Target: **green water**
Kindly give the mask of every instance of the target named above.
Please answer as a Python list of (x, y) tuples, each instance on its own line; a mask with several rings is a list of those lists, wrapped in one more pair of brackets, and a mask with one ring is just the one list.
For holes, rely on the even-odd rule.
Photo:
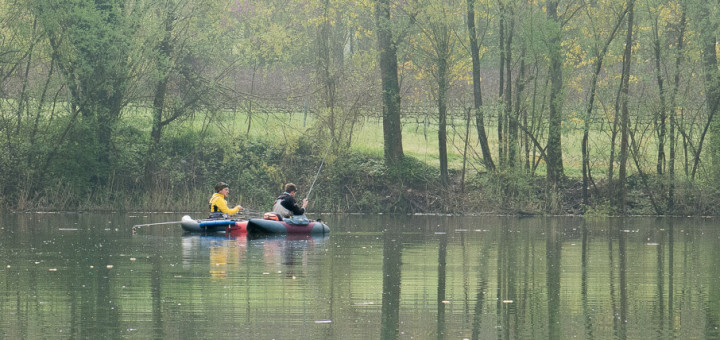
[(332, 229), (329, 237), (266, 238), (184, 235), (178, 224), (141, 227), (132, 232), (132, 225), (179, 220), (182, 214), (17, 214), (3, 215), (0, 227), (0, 339), (571, 339), (695, 339), (720, 337), (720, 220), (649, 218), (586, 220), (579, 218), (545, 218), (329, 215), (321, 216)]

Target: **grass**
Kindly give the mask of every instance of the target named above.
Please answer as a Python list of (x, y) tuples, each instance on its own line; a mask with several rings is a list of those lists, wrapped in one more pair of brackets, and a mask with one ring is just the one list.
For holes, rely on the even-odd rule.
[[(255, 113), (250, 121), (247, 113), (227, 111), (214, 117), (209, 125), (221, 134), (234, 138), (245, 135), (248, 131), (248, 123), (251, 121), (249, 135), (254, 138), (265, 138), (276, 142), (291, 143), (304, 133), (317, 133), (318, 122), (314, 118), (314, 114), (292, 113)], [(437, 126), (432, 117), (428, 123), (414, 118), (403, 119), (403, 145), (404, 153), (434, 167), (439, 167), (438, 135)], [(365, 118), (356, 124), (352, 136), (352, 150), (381, 157), (383, 153), (383, 135), (382, 120), (378, 118)], [(563, 137), (563, 161), (565, 174), (573, 179), (582, 177), (582, 158), (581, 154), (582, 126), (573, 122), (564, 124)], [(594, 130), (590, 134), (590, 145), (592, 173), (596, 179), (607, 177), (610, 154), (610, 132)], [(457, 118), (448, 120), (447, 139), (448, 165), (450, 169), (459, 170), (463, 167), (463, 152), (466, 132), (464, 120)], [(654, 138), (644, 138), (640, 153), (643, 158), (640, 162), (645, 173), (655, 173), (657, 152)], [(471, 124), (468, 152), (468, 171), (485, 171), (480, 161), (481, 153), (474, 124)], [(497, 155), (497, 131), (495, 125), (485, 124), (492, 154), (496, 159)], [(191, 128), (199, 129), (208, 122), (198, 115), (198, 118), (184, 123), (178, 129)], [(682, 147), (678, 146), (677, 167), (676, 173), (681, 174)], [(632, 159), (628, 159), (628, 175), (636, 173), (636, 168)], [(540, 162), (536, 174), (541, 176), (545, 173), (544, 163)], [(143, 124), (149, 131), (149, 120), (142, 119)], [(616, 141), (616, 163), (619, 144), (619, 135)], [(141, 116), (146, 115), (139, 109), (135, 112)], [(524, 145), (519, 152), (524, 158)], [(536, 152), (535, 157), (539, 158), (540, 154)], [(614, 168), (617, 174), (617, 163)], [(545, 137), (540, 137), (542, 143)]]

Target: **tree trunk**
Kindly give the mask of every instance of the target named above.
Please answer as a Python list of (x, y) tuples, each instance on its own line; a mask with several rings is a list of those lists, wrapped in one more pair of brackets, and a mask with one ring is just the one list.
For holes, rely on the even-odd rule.
[[(511, 117), (510, 124), (510, 133), (511, 149), (513, 154), (518, 155), (518, 151), (520, 147), (520, 141), (518, 135), (519, 123), (519, 119), (523, 111), (526, 111), (521, 104), (523, 94), (525, 87), (525, 74), (526, 70), (525, 59), (526, 49), (524, 45), (521, 50), (519, 75), (517, 76), (516, 83), (516, 93), (515, 98), (514, 113)], [(519, 158), (519, 156), (515, 156), (514, 158)]]
[[(693, 180), (700, 162), (700, 157), (705, 137), (708, 131), (710, 132), (710, 172), (716, 181), (720, 176), (720, 126), (714, 119), (720, 105), (720, 73), (718, 70), (718, 64), (716, 52), (717, 39), (716, 35), (717, 25), (714, 19), (709, 18), (708, 14), (710, 9), (702, 9), (701, 25), (702, 29), (700, 35), (703, 47), (703, 53), (702, 58), (705, 75), (705, 91), (708, 110), (708, 115), (707, 122), (701, 135), (695, 155), (691, 176)], [(708, 4), (710, 7), (714, 4)]]
[[(557, 193), (558, 185), (563, 175), (562, 144), (561, 132), (562, 124), (562, 112), (563, 100), (562, 96), (563, 84), (563, 57), (561, 43), (561, 24), (557, 14), (557, 8), (558, 4), (557, 0), (547, 1), (547, 15), (553, 25), (550, 41), (550, 78), (549, 115), (548, 138), (546, 151), (547, 157), (546, 161), (547, 167), (547, 181), (552, 191), (548, 193), (554, 197)], [(551, 206), (555, 204), (550, 200)]]
[(383, 118), (384, 152), (385, 162), (389, 165), (395, 165), (399, 164), (403, 157), (401, 116), (400, 97), (400, 91), (397, 72), (397, 65), (396, 48), (392, 40), (389, 0), (377, 0), (375, 11), (378, 41), (379, 59), (379, 63), (381, 75), (383, 104)]
[(461, 193), (465, 193), (465, 179), (467, 159), (467, 153), (469, 142), (470, 132), (471, 113), (469, 108), (465, 116), (466, 120), (466, 125), (464, 142), (463, 155), (463, 162), (461, 172), (461, 178), (460, 182), (461, 186)]
[(163, 38), (157, 47), (157, 51), (158, 71), (161, 72), (160, 78), (156, 84), (155, 89), (153, 103), (151, 137), (149, 143), (145, 167), (145, 181), (146, 185), (150, 185), (155, 177), (157, 165), (156, 155), (161, 141), (163, 125), (163, 117), (171, 66), (167, 65), (172, 58), (173, 47), (171, 43), (174, 19), (172, 13), (168, 13), (164, 21), (164, 30)]
[(508, 33), (505, 57), (506, 55), (506, 90), (504, 95), (505, 109), (505, 119), (507, 123), (506, 135), (507, 141), (507, 163), (510, 168), (514, 167), (515, 165), (517, 154), (517, 122), (516, 117), (513, 117), (512, 92), (512, 42), (514, 31), (514, 23), (512, 11), (510, 9), (510, 18), (508, 26)]
[[(499, 60), (500, 61), (499, 68), (499, 85), (498, 92), (499, 90), (498, 99), (502, 102), (504, 98), (504, 74), (505, 68), (504, 64), (506, 60), (505, 55), (506, 50), (504, 46), (505, 42), (505, 29), (504, 18), (505, 14), (504, 5), (500, 1), (499, 6), (500, 17), (499, 22), (499, 49), (500, 53)], [(498, 163), (501, 168), (505, 165), (505, 151), (503, 143), (504, 138), (503, 133), (503, 126), (504, 118), (502, 109), (498, 109), (497, 127), (498, 149)]]
[(611, 43), (614, 39), (615, 35), (619, 29), (627, 12), (627, 10), (621, 13), (612, 31), (605, 42), (601, 51), (596, 56), (596, 60), (593, 68), (594, 70), (592, 76), (588, 102), (584, 122), (584, 128), (581, 148), (582, 150), (582, 164), (583, 186), (582, 190), (583, 196), (583, 204), (590, 205), (588, 189), (590, 180), (589, 149), (589, 145), (588, 145), (590, 125), (597, 87), (598, 78), (602, 68), (603, 61)]
[(656, 129), (658, 142), (656, 171), (658, 175), (662, 175), (664, 171), (666, 158), (665, 153), (665, 142), (667, 130), (666, 123), (666, 102), (664, 84), (664, 80), (662, 76), (661, 63), (661, 44), (659, 35), (658, 18), (655, 16), (652, 28), (653, 30), (653, 43), (655, 63), (655, 71), (659, 94), (660, 106), (656, 121)]
[(625, 50), (623, 56), (623, 63), (621, 79), (621, 124), (620, 128), (621, 136), (621, 141), (619, 157), (618, 188), (616, 205), (621, 213), (625, 213), (626, 189), (627, 165), (629, 151), (629, 110), (628, 106), (629, 86), (633, 32), (634, 0), (628, 0), (628, 19), (627, 32), (625, 44)]
[(676, 153), (675, 149), (676, 141), (675, 131), (676, 125), (675, 117), (677, 113), (676, 110), (676, 98), (680, 85), (680, 69), (683, 59), (684, 34), (686, 26), (686, 14), (685, 7), (681, 6), (682, 11), (678, 36), (676, 52), (675, 69), (673, 89), (670, 100), (671, 105), (669, 139), (669, 150), (668, 169), (669, 183), (666, 210), (671, 215), (674, 211), (675, 172), (675, 163)]
[(447, 65), (447, 60), (442, 53), (438, 63), (438, 111), (439, 115), (438, 138), (440, 170), (440, 177), (441, 183), (446, 189), (449, 184), (448, 162), (447, 155), (447, 134), (446, 130), (447, 122)]
[(323, 10), (323, 22), (320, 24), (317, 41), (318, 46), (317, 67), (320, 79), (321, 86), (323, 90), (323, 97), (328, 116), (327, 121), (327, 126), (329, 130), (331, 141), (338, 141), (337, 130), (337, 126), (335, 114), (336, 98), (336, 86), (335, 77), (333, 70), (333, 60), (331, 56), (331, 28), (331, 20), (329, 16), (330, 6), (330, 0), (325, 0)]
[(475, 15), (474, 8), (475, 0), (467, 0), (467, 19), (468, 31), (470, 39), (470, 46), (472, 58), (473, 89), (473, 93), (475, 114), (476, 126), (478, 137), (482, 152), (484, 166), (490, 171), (494, 171), (495, 167), (490, 150), (486, 134), (484, 123), (484, 114), (482, 108), (482, 96), (481, 87), (480, 66), (479, 49), (475, 21)]

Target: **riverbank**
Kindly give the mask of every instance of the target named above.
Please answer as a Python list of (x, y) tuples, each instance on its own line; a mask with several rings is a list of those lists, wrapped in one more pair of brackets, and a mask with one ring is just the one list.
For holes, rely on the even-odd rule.
[(194, 182), (173, 181), (156, 183), (152, 190), (101, 185), (93, 188), (85, 194), (60, 185), (47, 187), (42, 191), (27, 194), (12, 202), (4, 201), (4, 207), (12, 211), (203, 211), (215, 181), (222, 180), (231, 184), (230, 204), (238, 203), (255, 212), (270, 211), (274, 197), (280, 193), (286, 180), (299, 185), (299, 197), (305, 197), (310, 190), (310, 211), (333, 213), (455, 214), (466, 215), (577, 215), (596, 216), (641, 215), (713, 216), (720, 214), (718, 193), (711, 187), (700, 182), (676, 182), (671, 210), (668, 201), (668, 186), (656, 178), (644, 181), (632, 175), (627, 182), (627, 194), (624, 214), (614, 203), (607, 181), (599, 180), (588, 189), (588, 204), (583, 204), (582, 179), (566, 178), (555, 192), (549, 193), (544, 177), (536, 176), (523, 172), (467, 173), (464, 182), (461, 171), (451, 169), (451, 182), (446, 186), (440, 185), (438, 169), (411, 157), (406, 157), (401, 165), (389, 169), (379, 157), (357, 152), (347, 152), (338, 156), (330, 154), (323, 159), (319, 152), (308, 149), (294, 155), (280, 149), (258, 145), (244, 148), (234, 157), (225, 160), (220, 168), (225, 175), (206, 175)]

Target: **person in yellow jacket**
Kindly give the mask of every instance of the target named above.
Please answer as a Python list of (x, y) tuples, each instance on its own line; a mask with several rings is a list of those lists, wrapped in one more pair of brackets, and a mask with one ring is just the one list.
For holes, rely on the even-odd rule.
[(210, 218), (224, 217), (222, 214), (233, 215), (244, 209), (242, 206), (238, 205), (231, 209), (227, 205), (226, 197), (228, 196), (229, 192), (229, 186), (223, 182), (219, 182), (214, 186), (215, 192), (211, 197), (209, 201), (210, 213)]

